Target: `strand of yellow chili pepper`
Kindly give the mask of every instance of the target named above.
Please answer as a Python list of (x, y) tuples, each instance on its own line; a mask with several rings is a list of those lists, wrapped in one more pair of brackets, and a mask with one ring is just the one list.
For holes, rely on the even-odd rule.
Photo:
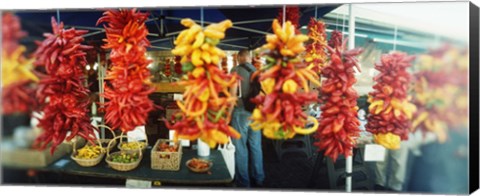
[(31, 111), (36, 104), (34, 97), (30, 95), (34, 94), (34, 84), (39, 80), (32, 71), (33, 67), (33, 59), (28, 59), (23, 55), (27, 48), (24, 46), (19, 44), (19, 40), (27, 34), (21, 30), (20, 21), (18, 17), (11, 13), (6, 12), (2, 14), (2, 56), (1, 60), (2, 64), (2, 114), (22, 113)]
[(176, 131), (176, 138), (194, 140), (199, 138), (213, 148), (217, 144), (224, 144), (228, 142), (228, 136), (235, 138), (239, 138), (240, 134), (228, 125), (231, 117), (227, 109), (232, 107), (236, 102), (236, 97), (232, 97), (228, 92), (228, 89), (234, 86), (238, 78), (238, 75), (230, 75), (219, 66), (220, 61), (225, 57), (225, 52), (215, 46), (224, 38), (226, 29), (230, 28), (232, 24), (231, 20), (226, 20), (219, 23), (214, 23), (204, 28), (197, 24), (192, 19), (182, 19), (181, 24), (188, 28), (182, 31), (174, 42), (176, 46), (172, 51), (173, 55), (182, 56), (182, 69), (186, 74), (181, 82), (176, 83), (187, 86), (184, 95), (184, 101), (176, 101), (182, 112), (171, 116), (175, 123), (166, 122), (168, 128)]

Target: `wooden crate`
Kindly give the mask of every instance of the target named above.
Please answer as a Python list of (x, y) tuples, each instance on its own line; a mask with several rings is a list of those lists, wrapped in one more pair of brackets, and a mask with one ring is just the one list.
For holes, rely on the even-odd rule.
[(4, 166), (19, 167), (32, 168), (45, 167), (52, 163), (71, 151), (72, 148), (70, 144), (62, 143), (56, 149), (52, 156), (51, 152), (49, 147), (41, 151), (33, 149), (9, 148), (2, 148), (2, 163)]
[[(151, 154), (151, 168), (155, 170), (159, 170), (176, 171), (180, 170), (181, 161), (182, 155), (182, 147), (179, 142), (176, 142), (176, 143), (172, 140), (163, 139), (159, 139), (155, 144), (152, 149)], [(167, 142), (170, 146), (173, 143), (177, 145), (178, 145), (178, 151), (176, 152), (163, 152), (157, 151), (157, 149), (158, 145), (163, 142)]]

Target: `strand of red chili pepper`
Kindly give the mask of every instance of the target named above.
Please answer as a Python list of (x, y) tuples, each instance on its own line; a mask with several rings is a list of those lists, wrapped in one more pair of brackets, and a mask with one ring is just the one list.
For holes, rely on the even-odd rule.
[[(376, 142), (383, 145), (389, 149), (395, 149), (400, 147), (400, 140), (407, 140), (411, 124), (410, 120), (416, 107), (412, 104), (408, 103), (407, 98), (407, 92), (409, 88), (410, 76), (406, 69), (411, 66), (411, 61), (416, 57), (407, 55), (406, 53), (394, 52), (394, 53), (382, 55), (381, 62), (376, 64), (375, 67), (380, 73), (373, 78), (376, 83), (373, 87), (374, 91), (369, 93), (369, 102), (371, 103), (369, 109), (369, 114), (367, 118), (368, 122), (366, 126), (366, 130), (374, 134)], [(387, 137), (390, 139), (383, 139)]]
[[(20, 39), (26, 36), (26, 32), (22, 31), (19, 18), (10, 12), (6, 12), (2, 14), (2, 96), (2, 114), (24, 113), (28, 112), (35, 108), (36, 102), (33, 96), (29, 96), (35, 92), (33, 80), (38, 80), (30, 70), (31, 68), (31, 64), (28, 59), (27, 60), (23, 54), (23, 50), (26, 48), (18, 43)], [(21, 54), (16, 54), (19, 50)]]
[[(300, 8), (297, 6), (286, 6), (285, 11), (286, 16), (285, 17), (285, 21), (290, 21), (291, 23), (295, 28), (295, 33), (298, 34), (301, 32), (299, 30), (300, 26), (299, 22), (300, 18)], [(281, 9), (278, 9), (278, 14), (277, 19), (280, 23), (280, 25), (283, 25), (283, 8), (279, 8)]]
[[(51, 142), (51, 154), (55, 151), (56, 147), (65, 140), (69, 141), (74, 137), (78, 135), (90, 141), (95, 140), (94, 128), (90, 123), (87, 106), (89, 102), (88, 98), (89, 90), (83, 85), (85, 81), (84, 72), (86, 61), (86, 55), (85, 51), (91, 47), (80, 44), (84, 39), (82, 36), (88, 31), (71, 29), (64, 29), (63, 23), (58, 24), (52, 16), (51, 22), (54, 33), (44, 33), (46, 39), (40, 43), (38, 48), (35, 53), (36, 60), (35, 65), (45, 67), (46, 75), (41, 78), (37, 94), (37, 98), (41, 104), (41, 108), (44, 114), (39, 121), (39, 127), (43, 129), (42, 133), (36, 140), (34, 146), (44, 149)], [(65, 137), (69, 131), (71, 132), (69, 137)]]
[(145, 57), (146, 49), (150, 44), (146, 37), (148, 32), (145, 22), (148, 17), (148, 13), (140, 13), (135, 9), (121, 10), (109, 10), (103, 13), (103, 16), (97, 21), (97, 25), (106, 21), (105, 29), (107, 38), (103, 41), (107, 43), (102, 47), (106, 49), (111, 49), (110, 58), (111, 56), (112, 67), (107, 73), (105, 80), (109, 81), (105, 85), (105, 92), (103, 95), (107, 100), (104, 106), (106, 112), (105, 116), (107, 124), (113, 129), (120, 128), (123, 132), (132, 131), (136, 126), (145, 125), (149, 112), (153, 110), (155, 106), (148, 96), (154, 92), (154, 88), (149, 86), (150, 80), (150, 72), (147, 67), (152, 62)]
[(352, 85), (356, 83), (353, 66), (360, 70), (356, 58), (362, 51), (362, 49), (345, 50), (346, 41), (342, 42), (342, 34), (337, 31), (333, 31), (330, 42), (332, 47), (327, 47), (330, 55), (330, 62), (322, 71), (322, 75), (327, 79), (322, 82), (321, 92), (323, 105), (321, 107), (322, 111), (318, 129), (315, 135), (316, 140), (315, 145), (321, 150), (325, 150), (324, 154), (329, 157), (335, 162), (337, 158), (341, 153), (346, 157), (351, 155), (353, 146), (355, 145), (355, 139), (359, 134), (359, 121), (357, 117), (357, 100), (358, 96)]

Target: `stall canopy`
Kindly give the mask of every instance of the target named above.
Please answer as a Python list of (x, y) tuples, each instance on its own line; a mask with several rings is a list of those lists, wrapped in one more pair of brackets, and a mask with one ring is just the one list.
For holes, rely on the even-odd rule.
[[(261, 46), (265, 40), (265, 34), (271, 33), (271, 22), (276, 17), (283, 6), (279, 6), (257, 7), (250, 6), (246, 7), (221, 7), (187, 8), (157, 8), (151, 9), (143, 8), (139, 10), (150, 13), (150, 19), (146, 22), (150, 33), (148, 37), (153, 46), (148, 50), (168, 50), (172, 48), (173, 40), (184, 27), (179, 23), (182, 18), (191, 18), (200, 23), (203, 14), (204, 25), (208, 25), (211, 22), (217, 22), (227, 19), (231, 19), (235, 26), (228, 30), (226, 38), (221, 42), (220, 47), (225, 50), (238, 50), (244, 48), (248, 48), (252, 49)], [(25, 39), (21, 41), (31, 50), (35, 49), (34, 40), (43, 40), (42, 33), (51, 31), (50, 21), (52, 16), (61, 20), (68, 27), (74, 27), (78, 29), (86, 29), (90, 32), (85, 36), (86, 42), (101, 45), (105, 34), (102, 26), (95, 26), (97, 21), (101, 16), (104, 10), (98, 9), (92, 9), (90, 10), (54, 10), (38, 11), (34, 12), (30, 11), (26, 12), (18, 11), (16, 14), (21, 18), (22, 28), (30, 35)], [(306, 25), (311, 17), (315, 17), (320, 18), (340, 5), (308, 5), (300, 6), (300, 25)]]

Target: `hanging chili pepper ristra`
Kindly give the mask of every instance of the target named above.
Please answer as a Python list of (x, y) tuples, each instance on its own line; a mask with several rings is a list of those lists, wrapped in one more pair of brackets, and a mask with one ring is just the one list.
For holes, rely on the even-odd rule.
[(170, 77), (171, 75), (171, 60), (172, 59), (168, 58), (165, 60), (165, 64), (164, 71), (165, 76)]
[[(308, 36), (300, 34), (296, 35), (294, 26), (288, 20), (282, 28), (277, 18), (273, 21), (272, 28), (274, 33), (266, 36), (267, 43), (261, 47), (265, 50), (262, 55), (266, 57), (266, 64), (254, 74), (258, 74), (261, 87), (263, 92), (252, 100), (257, 106), (252, 113), (251, 119), (254, 121), (250, 125), (253, 130), (261, 130), (266, 137), (273, 139), (286, 139), (294, 137), (297, 134), (309, 134), (315, 131), (318, 126), (318, 122), (314, 117), (305, 115), (301, 107), (306, 104), (317, 100), (317, 92), (309, 92), (308, 81), (320, 86), (318, 75), (312, 71), (313, 65), (308, 66), (300, 58), (299, 54), (305, 51), (304, 42), (308, 40)], [(309, 128), (304, 128), (309, 122), (313, 123), (313, 127)], [(302, 86), (304, 93), (299, 90)]]
[(194, 140), (199, 138), (213, 148), (217, 144), (224, 144), (228, 142), (228, 136), (235, 138), (239, 138), (240, 134), (229, 125), (231, 115), (228, 110), (232, 108), (235, 103), (237, 98), (229, 93), (229, 89), (234, 87), (239, 77), (234, 74), (228, 74), (220, 69), (219, 65), (221, 58), (226, 56), (225, 52), (215, 46), (225, 37), (225, 31), (233, 25), (230, 20), (225, 20), (219, 23), (213, 23), (203, 28), (190, 19), (182, 19), (181, 24), (188, 28), (182, 31), (175, 41), (175, 48), (171, 51), (175, 55), (182, 56), (183, 69), (186, 73), (181, 81), (176, 84), (186, 86), (183, 96), (184, 100), (176, 102), (182, 112), (172, 116), (173, 124), (166, 122), (168, 128), (176, 131), (176, 138)]
[(109, 82), (104, 84), (105, 91), (104, 95), (106, 102), (104, 106), (106, 123), (110, 125), (112, 129), (119, 129), (124, 132), (131, 131), (136, 127), (145, 124), (149, 113), (155, 108), (153, 101), (149, 99), (148, 95), (154, 92), (154, 88), (150, 86), (150, 72), (147, 67), (152, 62), (146, 58), (146, 47), (150, 46), (150, 43), (146, 37), (148, 32), (145, 22), (148, 18), (148, 14), (139, 12), (135, 9), (109, 10), (103, 13), (103, 16), (97, 21), (97, 25), (103, 23), (107, 23), (104, 27), (106, 31), (106, 36), (104, 49), (111, 49), (110, 57), (112, 64), (112, 68), (108, 71), (105, 79)]
[(25, 113), (31, 111), (36, 104), (35, 98), (30, 95), (35, 94), (34, 83), (38, 82), (38, 77), (33, 72), (33, 59), (29, 59), (25, 57), (24, 52), (26, 51), (26, 47), (19, 44), (19, 40), (27, 34), (23, 30), (22, 32), (19, 18), (11, 13), (7, 12), (2, 14), (2, 56), (1, 60), (2, 64), (2, 114)]
[(356, 57), (364, 50), (359, 48), (351, 50), (346, 50), (346, 46), (347, 41), (344, 42), (341, 32), (334, 31), (329, 42), (328, 53), (330, 60), (328, 65), (322, 69), (322, 75), (327, 79), (322, 82), (321, 90), (322, 111), (319, 126), (315, 136), (316, 140), (315, 145), (321, 150), (325, 150), (324, 154), (335, 161), (341, 153), (346, 157), (351, 156), (352, 149), (355, 145), (355, 138), (359, 136), (359, 127), (360, 123), (357, 117), (357, 112), (358, 108), (357, 103), (358, 95), (353, 86), (356, 82), (354, 74), (354, 66), (360, 71)]
[(448, 125), (444, 108), (446, 108), (450, 105), (454, 105), (454, 100), (446, 100), (451, 97), (457, 97), (451, 95), (457, 90), (448, 87), (449, 80), (451, 80), (453, 72), (445, 69), (452, 65), (445, 64), (453, 59), (451, 55), (446, 55), (450, 47), (445, 45), (444, 47), (430, 51), (428, 54), (420, 55), (416, 65), (417, 72), (413, 75), (415, 83), (413, 102), (418, 109), (413, 118), (412, 126), (414, 130), (419, 130), (425, 133), (430, 132), (434, 133), (440, 143), (444, 143), (448, 137)]
[[(87, 106), (89, 103), (88, 95), (90, 91), (84, 86), (85, 80), (84, 72), (86, 64), (86, 51), (92, 47), (80, 44), (84, 41), (83, 35), (88, 32), (84, 30), (64, 29), (63, 23), (58, 24), (53, 16), (51, 22), (53, 33), (44, 33), (46, 39), (38, 44), (39, 45), (35, 53), (36, 60), (35, 65), (44, 67), (46, 71), (46, 75), (40, 77), (39, 87), (36, 96), (41, 105), (43, 116), (39, 121), (38, 127), (42, 128), (43, 132), (36, 140), (34, 146), (44, 149), (47, 145), (51, 143), (51, 154), (55, 151), (56, 147), (65, 140), (69, 141), (73, 138), (78, 135), (91, 142), (95, 140), (94, 128), (90, 123)], [(65, 137), (69, 131), (70, 133), (69, 137)]]
[(179, 76), (181, 76), (183, 74), (182, 65), (180, 61), (181, 61), (181, 57), (179, 56), (175, 56), (174, 59), (175, 62), (174, 67), (175, 73)]
[(327, 56), (326, 54), (327, 38), (325, 23), (320, 20), (316, 20), (315, 18), (311, 18), (307, 28), (309, 29), (308, 36), (311, 41), (306, 47), (307, 52), (305, 58), (306, 62), (315, 64), (315, 66), (312, 70), (319, 74), (320, 74), (322, 67), (326, 66)]
[(395, 150), (400, 148), (400, 141), (408, 139), (408, 134), (411, 130), (411, 120), (413, 115), (416, 111), (416, 107), (407, 100), (410, 81), (410, 75), (406, 69), (411, 66), (411, 62), (414, 60), (415, 56), (409, 56), (405, 53), (397, 52), (392, 52), (394, 53), (382, 55), (380, 63), (375, 64), (375, 69), (381, 72), (373, 79), (376, 83), (373, 87), (374, 91), (369, 93), (368, 103), (370, 103), (369, 110), (369, 114), (367, 118), (366, 130), (374, 134), (374, 141), (388, 149)]
[[(301, 33), (299, 29), (300, 27), (299, 21), (301, 16), (300, 15), (300, 8), (297, 6), (286, 6), (285, 9), (285, 21), (290, 21), (290, 23), (294, 26), (295, 30), (295, 34), (299, 34)], [(284, 26), (283, 25), (284, 11), (283, 7), (278, 9), (278, 14), (276, 19), (279, 21), (280, 25)]]

